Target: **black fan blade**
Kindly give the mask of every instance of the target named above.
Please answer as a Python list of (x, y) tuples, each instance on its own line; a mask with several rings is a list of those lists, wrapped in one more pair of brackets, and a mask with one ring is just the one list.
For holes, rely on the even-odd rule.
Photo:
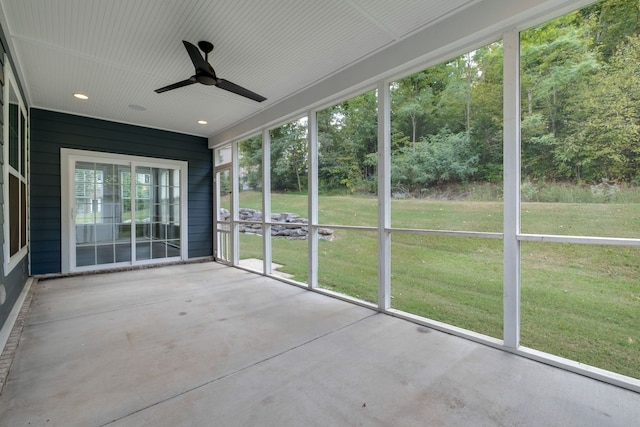
[(199, 71), (209, 74), (211, 73), (210, 66), (205, 60), (200, 53), (199, 48), (189, 42), (183, 40), (183, 43), (187, 51), (196, 70), (196, 75), (198, 70)]
[(192, 77), (186, 80), (181, 81), (155, 90), (156, 93), (160, 93), (175, 89), (196, 83), (197, 83), (197, 81), (193, 75)]
[(253, 100), (258, 102), (262, 102), (268, 99), (260, 95), (238, 85), (227, 80), (222, 79), (218, 79), (216, 86), (220, 88), (245, 97)]

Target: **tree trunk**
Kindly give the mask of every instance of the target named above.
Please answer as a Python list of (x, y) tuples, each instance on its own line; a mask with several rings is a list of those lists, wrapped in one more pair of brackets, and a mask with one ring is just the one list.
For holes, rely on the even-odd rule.
[(296, 167), (296, 175), (298, 187), (299, 192), (302, 193), (302, 188), (300, 174), (299, 169), (300, 168)]
[(412, 125), (412, 149), (415, 154), (416, 137), (417, 129), (417, 116), (414, 114), (411, 115)]
[(467, 86), (466, 101), (466, 129), (467, 135), (470, 131), (471, 125), (471, 90), (473, 82), (473, 79), (471, 63), (471, 53), (468, 53), (466, 63), (466, 71), (468, 87)]

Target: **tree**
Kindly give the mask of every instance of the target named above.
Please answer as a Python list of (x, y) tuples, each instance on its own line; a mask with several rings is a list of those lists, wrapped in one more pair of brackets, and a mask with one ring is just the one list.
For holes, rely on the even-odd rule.
[(521, 34), (521, 85), (523, 93), (522, 124), (522, 155), (523, 171), (526, 177), (556, 180), (579, 180), (583, 177), (585, 153), (576, 139), (576, 131), (569, 116), (577, 111), (571, 106), (581, 102), (586, 82), (590, 81), (601, 66), (593, 49), (589, 37), (591, 28), (582, 21), (578, 13), (572, 13)]
[(610, 0), (597, 3), (582, 10), (580, 15), (584, 20), (583, 25), (593, 28), (591, 35), (593, 45), (599, 53), (602, 60), (607, 63), (616, 53), (621, 42), (625, 41), (627, 37), (631, 37), (640, 34), (640, 2), (636, 0)]
[(410, 130), (411, 143), (415, 150), (415, 145), (418, 140), (418, 128), (419, 124), (434, 120), (435, 111), (434, 96), (433, 91), (429, 84), (429, 76), (427, 71), (423, 71), (395, 82), (392, 86), (393, 100), (393, 110), (396, 118), (400, 121), (406, 120), (409, 124)]
[(582, 86), (583, 90), (581, 100), (572, 106), (571, 125), (575, 132), (575, 137), (583, 155), (584, 172), (587, 179), (598, 182), (602, 179), (632, 181), (638, 181), (640, 177), (640, 113), (639, 109), (640, 95), (640, 37), (636, 36), (626, 40), (610, 58), (610, 65), (602, 68), (589, 82), (590, 84)]
[(501, 41), (483, 47), (476, 50), (470, 62), (474, 64), (475, 70), (475, 77), (471, 87), (470, 124), (470, 137), (472, 153), (478, 156), (478, 167), (473, 179), (483, 181), (501, 182), (503, 177), (503, 49)]
[(306, 189), (307, 183), (308, 156), (307, 153), (307, 125), (301, 121), (294, 121), (279, 127), (271, 131), (271, 184), (272, 190), (279, 191), (297, 191), (302, 192)]
[(391, 182), (392, 188), (400, 188), (415, 193), (419, 193), (423, 190), (436, 185), (441, 185), (454, 182), (463, 182), (469, 179), (476, 171), (478, 157), (471, 154), (469, 145), (469, 135), (466, 131), (455, 134), (445, 128), (436, 135), (432, 135), (418, 142), (415, 147), (403, 147), (392, 159)]
[(261, 136), (257, 136), (241, 141), (239, 145), (240, 158), (239, 162), (240, 166), (244, 171), (242, 184), (253, 190), (257, 190), (261, 188), (262, 184), (262, 140)]
[(325, 190), (346, 189), (351, 192), (362, 191), (375, 192), (376, 163), (371, 161), (371, 155), (377, 153), (377, 97), (375, 91), (370, 91), (322, 111), (318, 113), (319, 168), (318, 173), (319, 179)]

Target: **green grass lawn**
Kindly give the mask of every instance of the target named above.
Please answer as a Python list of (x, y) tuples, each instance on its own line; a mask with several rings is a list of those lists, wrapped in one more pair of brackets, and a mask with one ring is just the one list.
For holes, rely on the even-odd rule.
[[(640, 379), (640, 248), (609, 246), (522, 242), (521, 335), (522, 345)], [(407, 312), (447, 323), (494, 337), (502, 339), (502, 240), (491, 239), (392, 233), (392, 307)], [(618, 237), (640, 237), (640, 204), (534, 203), (523, 203), (523, 232)], [(336, 230), (335, 241), (319, 241), (319, 286), (374, 303), (377, 299), (377, 233), (368, 231)], [(502, 204), (498, 202), (482, 202), (407, 199), (392, 201), (392, 227), (502, 232)], [(377, 201), (366, 197), (332, 196), (319, 198), (320, 219), (330, 224), (375, 226), (377, 222)], [(307, 241), (273, 239), (273, 261), (284, 265), (281, 270), (294, 275), (294, 281), (307, 282)], [(307, 196), (296, 194), (272, 194), (272, 212), (291, 212), (307, 217)], [(262, 257), (260, 237), (241, 235), (241, 258)], [(260, 207), (259, 195), (244, 191), (240, 199)]]

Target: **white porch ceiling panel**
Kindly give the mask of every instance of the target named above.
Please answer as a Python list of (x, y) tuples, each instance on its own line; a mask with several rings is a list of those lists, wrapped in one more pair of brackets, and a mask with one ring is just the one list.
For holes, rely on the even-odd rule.
[[(0, 0), (2, 25), (30, 106), (204, 136), (210, 136), (275, 104), (436, 22), (448, 15), (458, 12), (479, 0), (134, 0)], [(216, 46), (208, 59), (220, 77), (230, 80), (268, 98), (264, 103), (257, 103), (217, 88), (197, 84), (160, 94), (155, 94), (154, 89), (188, 78), (193, 74), (193, 68), (181, 40), (195, 43), (200, 40), (209, 40)], [(71, 97), (74, 92), (85, 92), (91, 99), (83, 102)], [(146, 111), (130, 109), (129, 104), (144, 106)], [(196, 120), (208, 120), (207, 126), (197, 125)]]

